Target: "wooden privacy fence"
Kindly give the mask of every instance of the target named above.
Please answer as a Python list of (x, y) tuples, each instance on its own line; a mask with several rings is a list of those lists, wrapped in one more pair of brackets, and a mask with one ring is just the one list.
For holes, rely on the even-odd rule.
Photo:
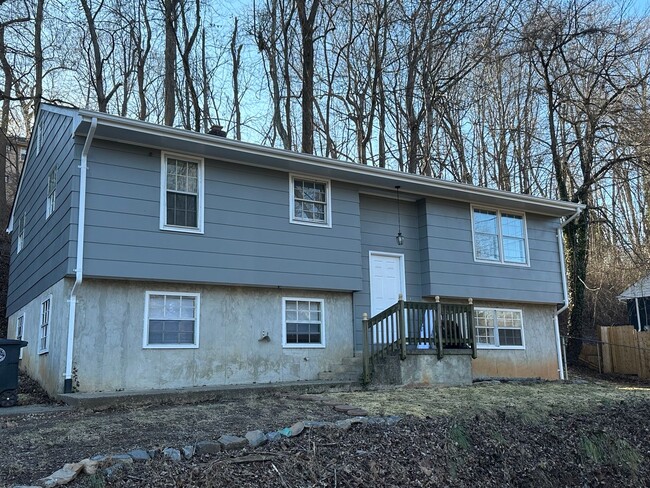
[(640, 379), (650, 379), (650, 331), (637, 331), (631, 326), (612, 326), (608, 327), (600, 326), (600, 342), (592, 345), (584, 345), (581, 357), (588, 362), (593, 364), (596, 354), (598, 358), (597, 366), (606, 373), (638, 375)]

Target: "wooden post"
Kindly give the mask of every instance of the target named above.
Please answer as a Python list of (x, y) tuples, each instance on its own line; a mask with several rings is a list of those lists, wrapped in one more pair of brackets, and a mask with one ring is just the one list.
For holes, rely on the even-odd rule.
[(406, 359), (406, 343), (405, 324), (404, 309), (405, 309), (403, 296), (400, 292), (398, 303), (398, 336), (400, 351), (400, 356), (401, 360)]
[(370, 383), (370, 367), (369, 340), (368, 336), (369, 332), (368, 327), (368, 314), (363, 312), (362, 320), (363, 342), (363, 377), (364, 383)]
[(477, 358), (477, 348), (473, 318), (474, 316), (474, 310), (473, 299), (469, 297), (468, 301), (469, 305), (469, 328), (468, 332), (470, 337), (471, 342), (472, 354), (472, 358), (475, 359)]
[(435, 296), (436, 308), (436, 332), (437, 338), (436, 343), (437, 345), (438, 359), (442, 359), (444, 354), (443, 349), (442, 322), (442, 309), (439, 296)]
[(613, 373), (613, 366), (611, 350), (609, 334), (609, 327), (600, 326), (600, 332), (602, 348), (602, 369), (604, 373)]

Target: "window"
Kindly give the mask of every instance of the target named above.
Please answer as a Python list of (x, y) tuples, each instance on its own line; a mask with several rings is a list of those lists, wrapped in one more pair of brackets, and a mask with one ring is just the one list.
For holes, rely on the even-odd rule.
[(23, 147), (20, 148), (19, 157), (19, 162), (22, 163), (25, 161), (27, 152), (27, 148)]
[[(23, 314), (17, 317), (16, 326), (16, 334), (15, 336), (16, 340), (23, 340), (24, 334), (24, 327), (25, 315), (23, 312)], [(23, 355), (23, 348), (20, 348), (19, 359), (22, 359)]]
[(474, 313), (476, 337), (478, 347), (493, 348), (513, 348), (520, 349), (524, 348), (523, 326), (522, 311), (511, 309), (499, 309), (475, 308)]
[(203, 233), (203, 160), (171, 155), (163, 153), (161, 172), (161, 229)]
[(48, 352), (48, 339), (50, 326), (51, 308), (51, 296), (41, 303), (40, 323), (39, 332), (39, 354), (43, 354)]
[(56, 196), (57, 174), (57, 166), (55, 165), (50, 172), (48, 176), (47, 190), (46, 213), (46, 218), (48, 218), (54, 211), (56, 207)]
[(291, 215), (290, 221), (293, 223), (324, 226), (331, 226), (330, 183), (324, 180), (314, 180), (291, 175), (290, 180), (290, 199)]
[(293, 298), (283, 298), (283, 347), (325, 347), (324, 332), (324, 318), (323, 314), (324, 304), (323, 300), (315, 299)]
[(526, 227), (524, 215), (492, 210), (473, 208), (473, 230), (475, 259), (479, 261), (488, 261), (512, 264), (527, 265), (527, 248)]
[(23, 248), (24, 248), (25, 240), (26, 213), (22, 213), (24, 214), (19, 218), (18, 222), (17, 231), (17, 253), (20, 253)]
[(143, 348), (197, 348), (199, 344), (199, 318), (200, 298), (199, 294), (188, 293), (146, 292), (144, 339)]

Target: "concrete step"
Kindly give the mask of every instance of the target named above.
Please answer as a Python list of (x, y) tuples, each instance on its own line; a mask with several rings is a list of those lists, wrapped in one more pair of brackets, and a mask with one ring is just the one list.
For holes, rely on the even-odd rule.
[(322, 372), (318, 374), (318, 379), (322, 381), (352, 381), (356, 382), (360, 381), (361, 373), (359, 372), (333, 372), (329, 371), (327, 372)]

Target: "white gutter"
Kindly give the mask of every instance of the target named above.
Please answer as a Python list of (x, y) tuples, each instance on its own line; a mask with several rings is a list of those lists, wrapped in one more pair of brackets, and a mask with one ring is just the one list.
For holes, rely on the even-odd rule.
[(72, 370), (75, 326), (76, 312), (76, 291), (83, 281), (84, 234), (85, 233), (86, 194), (87, 172), (87, 157), (97, 125), (97, 118), (93, 116), (80, 159), (79, 211), (78, 216), (77, 248), (76, 253), (75, 282), (70, 292), (69, 307), (69, 318), (67, 342), (66, 362), (64, 382), (64, 393), (72, 393)]
[(558, 316), (569, 307), (568, 290), (563, 239), (563, 230), (565, 226), (578, 217), (584, 208), (582, 205), (572, 216), (562, 222), (557, 231), (558, 246), (560, 258), (563, 298), (563, 306), (555, 312), (554, 319), (554, 324), (556, 344), (556, 351), (557, 355), (559, 379), (562, 380), (566, 379), (563, 362), (559, 326), (559, 321)]
[(635, 297), (635, 301), (637, 320), (637, 330), (640, 332), (642, 330), (641, 325), (641, 320), (639, 306), (638, 297)]

